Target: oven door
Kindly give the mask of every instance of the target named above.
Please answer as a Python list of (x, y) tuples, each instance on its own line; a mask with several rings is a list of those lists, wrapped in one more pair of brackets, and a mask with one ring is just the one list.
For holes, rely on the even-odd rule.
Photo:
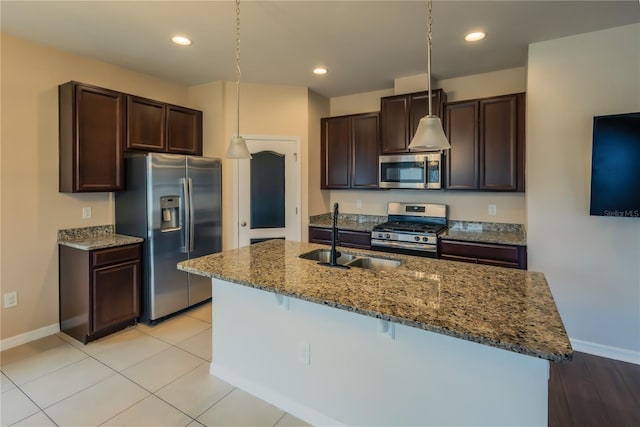
[(432, 258), (438, 258), (437, 244), (430, 244), (403, 242), (386, 240), (372, 239), (371, 242), (371, 248), (372, 250), (385, 252)]

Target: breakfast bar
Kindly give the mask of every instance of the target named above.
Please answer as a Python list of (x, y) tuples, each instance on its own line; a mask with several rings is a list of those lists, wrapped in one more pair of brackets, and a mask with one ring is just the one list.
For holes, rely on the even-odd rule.
[(543, 273), (352, 249), (338, 248), (349, 268), (321, 266), (315, 261), (328, 251), (325, 245), (275, 240), (178, 263), (178, 269), (213, 278), (213, 361), (209, 372), (315, 425), (547, 425), (547, 382), (550, 363), (571, 359), (572, 349)]

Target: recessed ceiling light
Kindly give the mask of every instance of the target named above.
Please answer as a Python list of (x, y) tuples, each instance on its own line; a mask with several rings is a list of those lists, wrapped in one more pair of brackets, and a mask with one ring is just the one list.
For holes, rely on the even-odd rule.
[(470, 33), (465, 36), (465, 40), (470, 42), (474, 41), (478, 41), (484, 39), (486, 35), (485, 33), (481, 32), (473, 32), (471, 33)]
[(327, 74), (327, 69), (323, 67), (316, 67), (315, 69), (314, 67), (313, 73), (317, 75), (322, 75)]
[(188, 38), (183, 36), (173, 36), (171, 40), (176, 44), (180, 45), (185, 46), (191, 45), (192, 41)]

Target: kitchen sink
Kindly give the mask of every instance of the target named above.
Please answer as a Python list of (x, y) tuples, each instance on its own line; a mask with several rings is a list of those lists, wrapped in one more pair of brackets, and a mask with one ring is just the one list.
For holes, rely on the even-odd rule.
[[(299, 256), (301, 258), (321, 262), (326, 263), (330, 263), (330, 250), (326, 249), (319, 249), (309, 252), (305, 253)], [(337, 258), (336, 262), (340, 265), (345, 265), (350, 262), (357, 258), (357, 255), (349, 254), (341, 252), (341, 256)]]
[[(337, 264), (341, 266), (362, 268), (377, 271), (384, 271), (399, 267), (402, 261), (382, 258), (366, 256), (362, 256), (346, 253), (339, 251), (340, 255), (336, 260)], [(299, 255), (300, 258), (315, 261), (322, 263), (330, 263), (330, 249), (319, 249)]]
[(369, 257), (357, 257), (356, 259), (346, 264), (351, 267), (355, 267), (368, 269), (378, 271), (383, 271), (392, 269), (397, 267), (402, 263), (398, 260), (386, 259), (381, 258)]

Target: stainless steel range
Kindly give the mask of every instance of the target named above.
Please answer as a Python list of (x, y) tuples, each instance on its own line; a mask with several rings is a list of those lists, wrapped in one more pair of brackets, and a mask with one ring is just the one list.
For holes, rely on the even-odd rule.
[(438, 235), (447, 229), (447, 205), (435, 204), (403, 203), (390, 202), (388, 206), (388, 221), (374, 227), (371, 236), (371, 247), (375, 250), (436, 258), (438, 254)]

